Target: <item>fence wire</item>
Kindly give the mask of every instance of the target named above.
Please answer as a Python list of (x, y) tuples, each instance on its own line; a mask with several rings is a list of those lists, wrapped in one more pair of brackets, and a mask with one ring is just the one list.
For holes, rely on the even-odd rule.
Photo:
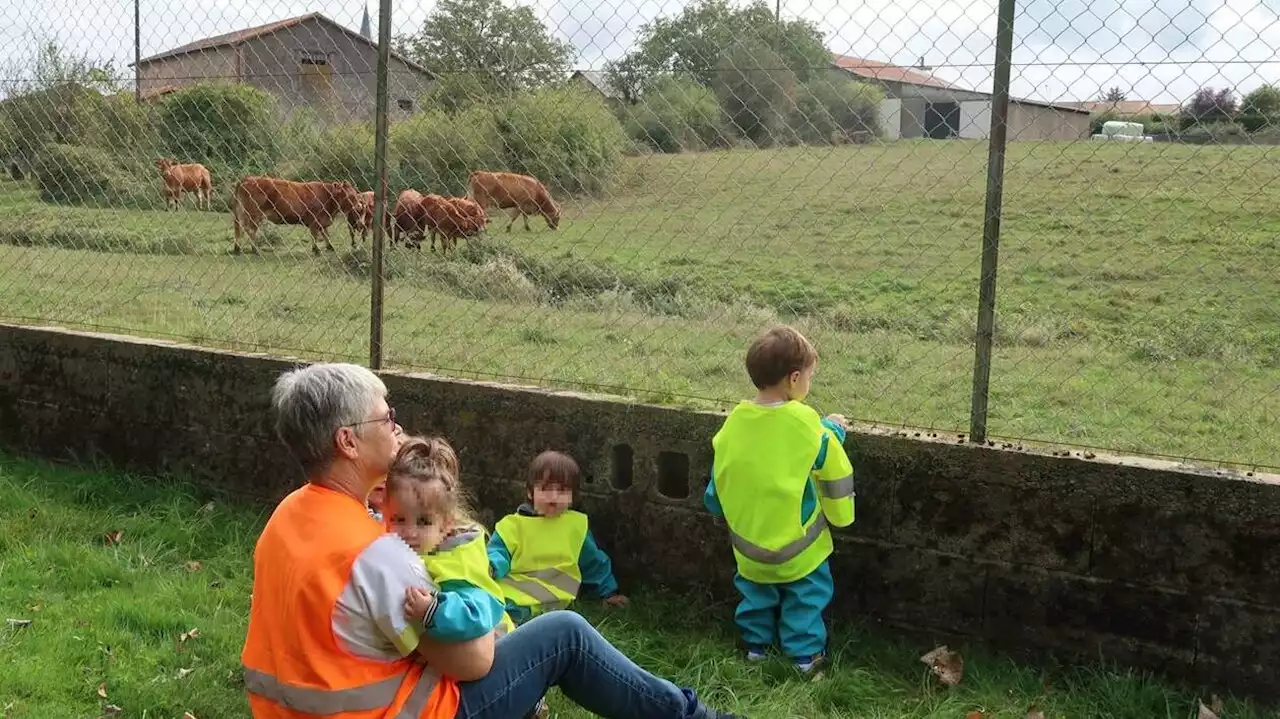
[[(1280, 466), (1280, 162), (1280, 62), (1273, 42), (1280, 19), (1267, 0), (1019, 2), (1014, 11), (1005, 143), (992, 142), (998, 23), (995, 2), (690, 2), (614, 4), (461, 0), (393, 4), (386, 75), (386, 214), (375, 217), (379, 7), (333, 1), (188, 5), (166, 0), (110, 1), (68, 13), (56, 3), (16, 0), (0, 9), (8, 33), (0, 39), (0, 319), (119, 331), (319, 359), (370, 360), (371, 340), (384, 365), (452, 375), (595, 390), (666, 403), (721, 407), (753, 392), (742, 366), (746, 343), (771, 322), (794, 323), (814, 339), (822, 358), (812, 400), (825, 411), (926, 433), (969, 433), (975, 399), (990, 442), (1039, 442), (1261, 467)], [(989, 168), (1000, 149), (999, 250), (989, 356), (979, 338), (979, 299)], [(974, 392), (975, 366), (990, 361), (990, 384)]]

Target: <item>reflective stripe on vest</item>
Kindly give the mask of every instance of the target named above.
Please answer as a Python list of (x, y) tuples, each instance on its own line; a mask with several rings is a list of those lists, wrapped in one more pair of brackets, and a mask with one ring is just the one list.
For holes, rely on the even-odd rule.
[(826, 498), (831, 499), (840, 499), (854, 495), (854, 478), (852, 474), (845, 477), (832, 481), (818, 481), (816, 482), (822, 495)]
[[(245, 667), (244, 672), (244, 683), (246, 690), (276, 702), (287, 708), (310, 714), (331, 715), (345, 712), (368, 711), (388, 707), (393, 703), (404, 676), (394, 676), (372, 684), (338, 690), (329, 690), (282, 683), (271, 675)], [(415, 686), (397, 719), (417, 719), (425, 708), (435, 689), (439, 678), (427, 669)]]
[(426, 708), (431, 699), (439, 681), (439, 675), (427, 666), (423, 672), (420, 678), (395, 719), (418, 719)]
[(750, 559), (766, 564), (782, 564), (798, 556), (816, 541), (827, 526), (825, 515), (818, 511), (817, 517), (801, 538), (794, 540), (781, 548), (776, 550), (771, 550), (760, 547), (750, 542), (730, 531), (731, 545), (739, 552)]
[(581, 582), (561, 570), (550, 568), (545, 568), (521, 574), (532, 579), (505, 578), (502, 583), (528, 595), (545, 607), (566, 608), (570, 603), (555, 594), (542, 584), (542, 581), (576, 598)]

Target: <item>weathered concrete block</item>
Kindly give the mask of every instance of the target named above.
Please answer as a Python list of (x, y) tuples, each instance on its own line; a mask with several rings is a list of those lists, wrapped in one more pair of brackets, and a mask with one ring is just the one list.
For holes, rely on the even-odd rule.
[(1092, 657), (1104, 656), (1120, 662), (1173, 670), (1190, 667), (1194, 659), (1199, 601), (1186, 594), (1025, 567), (994, 565), (989, 567), (983, 635), (1005, 646), (1026, 643)]
[(1211, 593), (1215, 595), (1272, 603), (1280, 598), (1280, 486), (1267, 481), (1166, 472), (1151, 472), (1139, 467), (1113, 467), (1096, 483), (1101, 494), (1095, 517), (1094, 550), (1091, 573), (1096, 576)]
[(978, 447), (925, 444), (911, 451), (903, 447), (893, 494), (892, 541), (981, 559), (1027, 564), (1050, 569), (1084, 572), (1088, 569), (1094, 494), (1088, 484), (1072, 476), (1070, 460), (1051, 461), (1046, 458)]
[(1227, 599), (1208, 597), (1202, 601), (1203, 610), (1198, 633), (1198, 643), (1195, 664), (1197, 674), (1203, 679), (1230, 690), (1253, 693), (1280, 700), (1280, 682), (1275, 669), (1280, 665), (1280, 609)]

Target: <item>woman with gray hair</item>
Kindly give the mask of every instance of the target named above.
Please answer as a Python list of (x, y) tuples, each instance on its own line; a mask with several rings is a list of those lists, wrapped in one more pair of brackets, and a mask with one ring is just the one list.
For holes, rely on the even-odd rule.
[(286, 496), (272, 513), (255, 547), (252, 607), (241, 661), (252, 714), (256, 719), (321, 715), (353, 719), (510, 719), (527, 715), (551, 686), (558, 686), (569, 699), (599, 716), (616, 719), (732, 719), (703, 705), (692, 689), (681, 688), (636, 666), (575, 612), (559, 611), (541, 615), (497, 643), (492, 635), (457, 643), (434, 642), (404, 617), (403, 605), (408, 589), (433, 587), (418, 556), (394, 534), (388, 534), (366, 511), (365, 498), (386, 476), (402, 435), (382, 379), (364, 367), (348, 364), (317, 364), (282, 374), (272, 393), (277, 434), (302, 467), (308, 483)]

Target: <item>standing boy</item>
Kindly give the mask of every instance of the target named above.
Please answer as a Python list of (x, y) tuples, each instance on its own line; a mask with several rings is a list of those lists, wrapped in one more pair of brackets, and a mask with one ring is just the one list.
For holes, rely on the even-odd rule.
[(713, 439), (714, 463), (703, 501), (711, 512), (726, 519), (737, 565), (735, 585), (742, 597), (734, 616), (747, 649), (748, 661), (761, 661), (776, 641), (802, 672), (809, 673), (825, 659), (827, 636), (823, 613), (835, 593), (828, 559), (834, 548), (828, 525), (849, 526), (854, 520), (853, 468), (843, 446), (845, 431), (836, 414), (824, 419), (802, 401), (808, 394), (819, 357), (805, 336), (789, 326), (776, 326), (757, 338), (748, 349), (745, 368), (758, 391), (755, 399), (738, 403)]

